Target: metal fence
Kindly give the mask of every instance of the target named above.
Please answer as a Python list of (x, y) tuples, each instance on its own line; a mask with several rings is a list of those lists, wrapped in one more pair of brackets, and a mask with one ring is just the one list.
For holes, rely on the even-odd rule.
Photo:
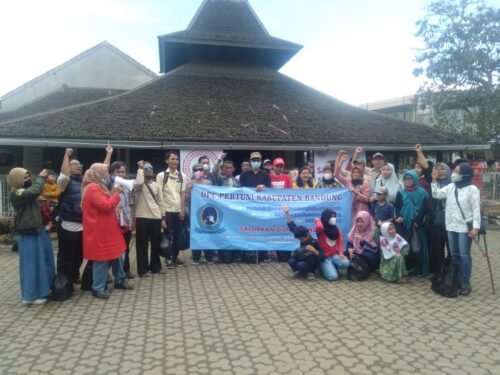
[(500, 172), (485, 172), (480, 179), (480, 181), (474, 181), (481, 191), (481, 197), (482, 201), (500, 201)]
[(0, 175), (0, 218), (4, 218), (13, 217), (14, 213), (9, 197), (9, 188), (7, 182), (7, 175)]

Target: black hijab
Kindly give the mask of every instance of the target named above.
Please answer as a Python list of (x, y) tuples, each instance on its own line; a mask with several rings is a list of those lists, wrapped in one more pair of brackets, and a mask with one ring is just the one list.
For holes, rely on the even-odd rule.
[(331, 240), (337, 240), (338, 238), (338, 229), (336, 225), (331, 225), (329, 224), (329, 220), (335, 213), (333, 210), (329, 209), (324, 209), (321, 215), (321, 221), (323, 225), (325, 235)]

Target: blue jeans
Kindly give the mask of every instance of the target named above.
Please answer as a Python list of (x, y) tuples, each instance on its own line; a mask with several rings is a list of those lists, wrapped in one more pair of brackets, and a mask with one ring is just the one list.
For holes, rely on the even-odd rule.
[(110, 265), (111, 265), (114, 278), (116, 283), (121, 282), (125, 277), (125, 273), (123, 268), (124, 262), (124, 253), (118, 258), (113, 260), (107, 261), (93, 261), (93, 280), (92, 289), (95, 291), (100, 292), (104, 291), (106, 284), (107, 276), (107, 272)]
[(305, 261), (298, 261), (293, 258), (288, 259), (288, 263), (292, 270), (294, 272), (298, 271), (304, 275), (306, 275), (309, 273), (314, 273), (317, 267), (317, 263), (309, 263)]
[(448, 231), (448, 239), (449, 247), (451, 254), (452, 263), (458, 267), (458, 277), (460, 285), (470, 285), (471, 272), (472, 268), (471, 248), (472, 240), (468, 235), (468, 233), (461, 233)]
[(350, 263), (348, 258), (343, 259), (339, 255), (335, 255), (326, 258), (321, 262), (320, 267), (324, 278), (329, 281), (333, 281), (338, 280), (339, 276), (337, 269), (349, 267)]

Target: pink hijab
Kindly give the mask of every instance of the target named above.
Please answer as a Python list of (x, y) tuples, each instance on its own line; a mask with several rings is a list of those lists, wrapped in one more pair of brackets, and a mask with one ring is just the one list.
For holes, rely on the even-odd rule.
[(100, 163), (94, 163), (86, 172), (84, 176), (82, 182), (81, 193), (82, 203), (87, 189), (90, 184), (93, 183), (97, 184), (104, 192), (109, 194), (109, 190), (106, 186), (106, 184), (109, 180), (110, 176), (108, 170), (108, 165)]
[[(370, 214), (366, 211), (359, 211), (357, 214), (355, 223), (351, 229), (348, 236), (348, 241), (352, 243), (354, 251), (362, 255), (364, 249), (360, 242), (364, 241), (368, 243), (373, 246), (377, 246), (374, 240), (373, 241), (374, 225), (373, 220)], [(363, 231), (359, 231), (357, 223), (358, 219), (360, 219), (365, 223), (365, 228)], [(358, 234), (361, 238), (360, 240), (356, 238)]]

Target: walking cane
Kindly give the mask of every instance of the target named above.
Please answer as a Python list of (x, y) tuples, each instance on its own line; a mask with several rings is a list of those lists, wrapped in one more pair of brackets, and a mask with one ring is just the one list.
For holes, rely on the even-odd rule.
[(483, 233), (484, 246), (484, 250), (478, 238), (474, 238), (474, 242), (475, 242), (478, 248), (484, 257), (486, 257), (488, 267), (490, 276), (493, 294), (495, 294), (495, 289), (493, 276), (492, 271), (492, 269), (489, 257), (486, 239), (486, 235), (484, 234)]

